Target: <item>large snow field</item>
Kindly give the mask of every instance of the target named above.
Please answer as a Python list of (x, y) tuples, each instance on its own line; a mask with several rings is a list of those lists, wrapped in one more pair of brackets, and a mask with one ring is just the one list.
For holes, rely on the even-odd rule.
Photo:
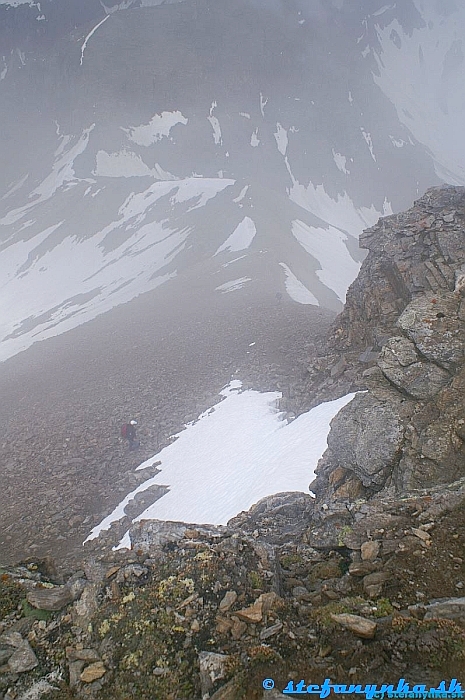
[[(146, 481), (126, 496), (104, 520), (92, 530), (86, 541), (93, 539), (125, 515), (125, 508), (137, 494), (156, 484), (167, 485), (170, 490), (134, 520), (155, 519), (193, 523), (226, 524), (228, 520), (266, 496), (285, 491), (300, 491), (307, 492), (319, 459), (325, 450), (331, 421), (341, 408), (351, 401), (355, 394), (350, 394), (333, 401), (323, 403), (290, 422), (284, 420), (276, 405), (282, 393), (276, 392), (261, 393), (254, 390), (241, 391), (241, 381), (234, 380), (220, 392), (224, 399), (200, 416), (174, 437), (175, 441), (136, 468), (141, 471), (159, 461), (161, 472)], [(127, 534), (121, 544), (128, 544)]]

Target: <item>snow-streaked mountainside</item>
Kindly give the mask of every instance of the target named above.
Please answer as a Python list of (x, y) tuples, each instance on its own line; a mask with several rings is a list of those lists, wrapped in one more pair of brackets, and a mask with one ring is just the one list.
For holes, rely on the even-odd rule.
[(465, 7), (454, 0), (365, 1), (357, 3), (341, 0), (131, 0), (118, 3), (95, 0), (0, 0), (0, 160), (0, 359), (6, 359), (41, 339), (59, 334), (170, 280), (174, 280), (195, 269), (212, 294), (240, 293), (245, 284), (287, 293), (298, 302), (339, 310), (361, 262), (357, 236), (381, 216), (406, 208), (421, 191), (442, 180), (465, 185), (463, 54)]

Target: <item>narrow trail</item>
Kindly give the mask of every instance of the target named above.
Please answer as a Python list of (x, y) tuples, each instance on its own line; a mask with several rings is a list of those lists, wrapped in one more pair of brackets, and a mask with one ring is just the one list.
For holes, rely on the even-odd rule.
[[(217, 394), (234, 377), (259, 390), (283, 390), (302, 381), (310, 347), (324, 334), (334, 314), (284, 299), (278, 304), (274, 293), (243, 290), (233, 294), (215, 295), (213, 302), (206, 306), (202, 289), (180, 290), (175, 299), (169, 284), (70, 332), (38, 344), (0, 365), (0, 419), (4, 429), (0, 452), (1, 475), (0, 504), (0, 564), (12, 563), (25, 558), (51, 555), (63, 562), (71, 562), (82, 554), (82, 543), (91, 530), (122, 498), (148, 476), (133, 472), (138, 464), (169, 443), (169, 437), (221, 398)], [(137, 418), (141, 448), (136, 452), (129, 452), (119, 435), (121, 423), (130, 418)], [(140, 507), (142, 511), (159, 493), (146, 493)]]

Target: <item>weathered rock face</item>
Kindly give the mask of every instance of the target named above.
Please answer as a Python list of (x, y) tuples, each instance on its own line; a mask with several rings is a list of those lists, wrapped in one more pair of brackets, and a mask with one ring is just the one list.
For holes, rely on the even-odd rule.
[(345, 308), (334, 324), (329, 341), (332, 348), (348, 355), (369, 348), (372, 366), (363, 373), (368, 391), (359, 395), (339, 413), (333, 422), (328, 441), (328, 449), (318, 466), (316, 479), (310, 486), (319, 499), (326, 501), (348, 501), (382, 491), (398, 493), (453, 482), (465, 474), (465, 187), (447, 187), (430, 189), (408, 212), (382, 219), (361, 237), (361, 245), (370, 250), (358, 277), (349, 291)]

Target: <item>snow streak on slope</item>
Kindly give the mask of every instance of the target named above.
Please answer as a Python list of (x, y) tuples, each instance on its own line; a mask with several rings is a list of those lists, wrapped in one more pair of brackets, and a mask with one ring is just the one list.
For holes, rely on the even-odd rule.
[(55, 161), (51, 173), (29, 194), (29, 199), (33, 199), (33, 201), (17, 209), (12, 210), (0, 220), (0, 225), (9, 225), (13, 224), (19, 220), (31, 209), (43, 202), (49, 199), (61, 188), (66, 186), (70, 187), (80, 181), (75, 177), (74, 164), (75, 159), (85, 151), (90, 135), (95, 125), (93, 125), (85, 130), (81, 136), (74, 145), (67, 149), (65, 148), (72, 139), (68, 136), (61, 136), (62, 142), (60, 146), (55, 153)]
[(309, 304), (319, 306), (319, 303), (315, 296), (303, 285), (291, 271), (287, 265), (280, 262), (280, 266), (285, 270), (286, 276), (285, 284), (286, 290), (290, 297), (295, 301), (302, 304)]
[(322, 269), (315, 271), (322, 283), (334, 291), (342, 303), (345, 303), (345, 296), (348, 288), (359, 272), (360, 263), (355, 262), (349, 253), (345, 243), (347, 236), (339, 230), (333, 227), (323, 228), (310, 227), (297, 219), (292, 225), (292, 233), (305, 250), (319, 261)]
[(215, 288), (215, 291), (219, 291), (223, 293), (227, 293), (229, 292), (236, 291), (242, 288), (246, 283), (251, 281), (251, 278), (245, 277), (237, 279), (225, 283)]
[(369, 208), (363, 206), (357, 210), (347, 192), (342, 195), (338, 195), (336, 200), (332, 199), (326, 192), (323, 185), (314, 186), (311, 182), (305, 187), (293, 178), (293, 184), (289, 194), (290, 199), (294, 202), (333, 226), (349, 233), (357, 238), (364, 229), (373, 226), (378, 220), (380, 216), (386, 216), (393, 213), (390, 203), (386, 199), (382, 212), (377, 211), (373, 205)]
[(122, 128), (131, 140), (141, 146), (149, 146), (165, 137), (169, 137), (172, 128), (178, 124), (187, 125), (189, 120), (184, 117), (180, 111), (169, 112), (164, 110), (161, 114), (155, 114), (151, 120), (147, 125), (142, 125), (128, 129)]
[[(66, 222), (58, 222), (25, 242), (20, 240), (5, 246), (0, 252), (0, 360), (6, 359), (30, 346), (33, 342), (56, 335), (94, 318), (98, 315), (143, 293), (153, 289), (174, 275), (163, 270), (184, 247), (192, 227), (176, 228), (166, 220), (155, 221), (152, 209), (159, 199), (171, 193), (171, 204), (187, 203), (188, 211), (201, 207), (227, 187), (235, 183), (231, 180), (191, 178), (177, 181), (156, 182), (143, 192), (130, 195), (119, 209), (118, 218), (90, 237), (82, 239), (68, 233)], [(115, 245), (115, 234), (119, 242)]]
[(224, 251), (235, 252), (247, 249), (251, 244), (256, 234), (256, 228), (254, 222), (247, 215), (222, 245), (216, 251), (215, 256)]
[(108, 19), (110, 15), (106, 15), (89, 33), (86, 37), (81, 47), (81, 53), (80, 64), (82, 67), (84, 57), (84, 53), (87, 46), (89, 40), (101, 25)]
[(276, 402), (282, 395), (277, 392), (261, 393), (251, 390), (240, 392), (241, 381), (233, 381), (220, 393), (226, 398), (177, 434), (177, 440), (138, 467), (139, 471), (161, 460), (161, 472), (141, 485), (127, 496), (90, 534), (86, 541), (96, 537), (125, 515), (124, 509), (137, 494), (156, 484), (169, 485), (170, 491), (143, 512), (136, 520), (155, 519), (194, 523), (225, 524), (240, 511), (248, 509), (259, 500), (275, 493), (289, 491), (307, 491), (318, 461), (327, 447), (327, 438), (331, 420), (356, 394), (352, 394), (320, 405), (289, 423), (283, 420), (276, 408)]
[(413, 0), (423, 19), (425, 26), (406, 31), (396, 19), (385, 27), (376, 26), (381, 50), (372, 52), (379, 70), (373, 75), (375, 81), (395, 106), (399, 119), (410, 131), (418, 141), (426, 146), (434, 156), (438, 176), (451, 184), (465, 185), (465, 136), (463, 126), (465, 122), (464, 60), (465, 8), (464, 3), (450, 3), (450, 11), (441, 13), (440, 3), (435, 7), (430, 3), (419, 0)]

